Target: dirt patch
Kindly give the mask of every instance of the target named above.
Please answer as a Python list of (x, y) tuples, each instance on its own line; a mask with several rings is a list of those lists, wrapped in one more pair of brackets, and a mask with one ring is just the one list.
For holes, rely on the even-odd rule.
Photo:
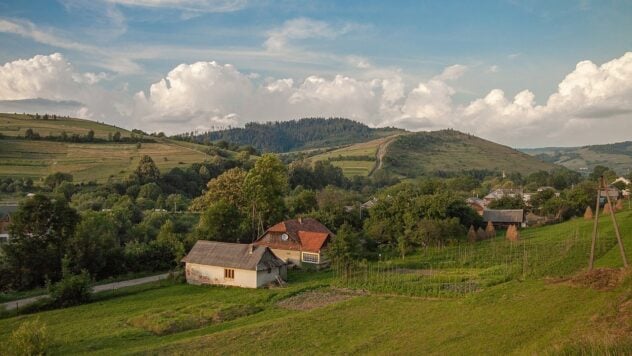
[(601, 268), (588, 271), (582, 272), (572, 277), (569, 281), (571, 284), (585, 287), (589, 287), (598, 290), (612, 290), (619, 286), (629, 272), (622, 269)]
[(286, 299), (279, 301), (278, 305), (283, 308), (291, 310), (309, 310), (322, 307), (350, 299), (356, 296), (364, 294), (364, 293), (356, 291), (337, 289), (329, 289), (325, 290), (315, 290), (304, 292)]

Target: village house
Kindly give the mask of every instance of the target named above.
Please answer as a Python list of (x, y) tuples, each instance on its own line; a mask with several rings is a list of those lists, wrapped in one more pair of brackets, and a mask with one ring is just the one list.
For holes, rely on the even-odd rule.
[(0, 205), (0, 243), (4, 243), (8, 242), (9, 238), (9, 227), (11, 223), (11, 215), (17, 211), (18, 207), (17, 205)]
[(254, 243), (255, 245), (269, 247), (275, 255), (284, 261), (294, 265), (300, 265), (303, 263), (318, 265), (323, 265), (329, 262), (323, 257), (323, 250), (334, 235), (329, 229), (317, 220), (310, 218), (299, 218), (281, 222), (267, 229)]
[(517, 197), (522, 197), (523, 193), (523, 189), (508, 189), (502, 188), (504, 189), (495, 189), (485, 196), (483, 199), (485, 201), (486, 205), (492, 202), (492, 201), (500, 199), (504, 197), (509, 197), (513, 198), (519, 196)]
[(477, 212), (480, 216), (482, 216), (486, 206), (486, 202), (482, 199), (475, 197), (471, 197), (466, 199), (466, 204), (471, 208)]
[(187, 255), (181, 261), (185, 263), (185, 273), (187, 282), (191, 284), (206, 284), (232, 286), (248, 288), (257, 288), (275, 283), (282, 284), (287, 277), (287, 264), (274, 255), (268, 247), (248, 244), (229, 243), (199, 240)]
[(487, 223), (491, 221), (495, 228), (506, 228), (512, 225), (519, 227), (525, 227), (525, 215), (523, 209), (485, 209), (483, 213), (483, 221)]

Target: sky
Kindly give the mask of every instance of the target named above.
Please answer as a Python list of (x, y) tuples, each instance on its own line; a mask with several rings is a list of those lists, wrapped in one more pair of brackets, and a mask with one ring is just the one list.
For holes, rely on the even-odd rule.
[(282, 121), (308, 117), (346, 117), (374, 127), (393, 126), (415, 131), (452, 128), (514, 147), (573, 146), (632, 140), (632, 1), (451, 1), (428, 1), (156, 0), (84, 0), (14, 1), (0, 0), (0, 112), (50, 112), (100, 121), (124, 127), (171, 134), (242, 126), (248, 122)]

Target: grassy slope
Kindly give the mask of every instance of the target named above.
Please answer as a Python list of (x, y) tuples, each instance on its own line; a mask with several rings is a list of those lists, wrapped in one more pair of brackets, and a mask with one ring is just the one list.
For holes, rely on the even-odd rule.
[[(294, 312), (279, 308), (276, 302), (303, 290), (325, 286), (331, 282), (331, 272), (291, 274), (289, 288), (261, 290), (165, 284), (132, 288), (113, 296), (103, 295), (97, 302), (77, 307), (0, 320), (0, 339), (25, 319), (37, 317), (47, 323), (54, 337), (56, 354), (100, 353), (107, 354), (158, 352), (196, 354), (241, 354), (264, 353), (273, 350), (283, 353), (301, 352), (320, 353), (489, 354), (531, 354), (574, 343), (598, 332), (597, 316), (608, 316), (620, 306), (614, 304), (626, 295), (629, 299), (632, 288), (631, 280), (613, 291), (602, 291), (561, 283), (551, 283), (541, 279), (514, 280), (459, 298), (420, 298), (392, 295), (370, 294), (312, 311)], [(177, 315), (188, 308), (201, 313), (209, 308), (209, 303), (219, 303), (223, 305), (256, 305), (263, 308), (262, 312), (235, 320), (163, 336), (157, 336), (128, 323), (133, 318), (167, 312)], [(577, 219), (563, 224), (524, 231), (524, 238), (538, 243), (559, 242), (576, 233), (580, 239), (587, 239), (591, 222)], [(632, 210), (618, 214), (628, 251), (632, 251)], [(621, 266), (615, 246), (598, 259), (598, 266)], [(602, 236), (609, 235), (607, 221), (603, 221)], [(582, 257), (579, 265), (586, 265)]]
[(384, 163), (384, 168), (402, 176), (411, 177), (439, 171), (448, 172), (455, 172), (463, 170), (484, 169), (496, 171), (517, 172), (526, 174), (540, 170), (551, 170), (555, 165), (543, 162), (506, 146), (501, 145), (473, 136), (450, 130), (430, 132), (421, 132), (400, 136), (389, 145)]
[(99, 182), (104, 182), (112, 175), (116, 177), (125, 177), (133, 171), (142, 155), (150, 155), (163, 173), (176, 166), (182, 166), (201, 162), (211, 157), (204, 152), (205, 146), (162, 138), (154, 138), (157, 143), (143, 143), (139, 150), (135, 144), (113, 143), (81, 143), (57, 142), (40, 140), (36, 141), (12, 139), (8, 138), (23, 135), (26, 129), (30, 128), (44, 136), (50, 134), (59, 135), (63, 131), (85, 135), (90, 129), (95, 130), (95, 137), (107, 139), (109, 133), (120, 131), (123, 136), (129, 136), (131, 132), (111, 126), (86, 120), (73, 119), (53, 120), (36, 120), (17, 115), (0, 114), (0, 130), (6, 138), (0, 141), (0, 176), (40, 178), (57, 171), (71, 173), (77, 182), (93, 180)]
[(390, 136), (382, 138), (352, 145), (317, 155), (311, 158), (313, 162), (339, 157), (360, 157), (364, 159), (360, 160), (338, 160), (332, 161), (332, 164), (342, 169), (345, 176), (350, 177), (358, 175), (363, 176), (368, 176), (375, 166), (376, 162), (376, 154), (379, 147), (394, 136)]

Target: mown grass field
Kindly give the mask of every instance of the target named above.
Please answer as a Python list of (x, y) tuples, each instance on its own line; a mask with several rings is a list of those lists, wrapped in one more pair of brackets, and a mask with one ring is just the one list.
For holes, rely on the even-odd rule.
[[(44, 137), (50, 135), (59, 136), (63, 131), (70, 135), (74, 134), (85, 135), (93, 129), (96, 138), (108, 140), (109, 135), (119, 131), (122, 137), (129, 137), (132, 132), (109, 125), (92, 121), (77, 119), (37, 120), (21, 114), (0, 114), (0, 133), (3, 137), (0, 141), (0, 177), (31, 178), (36, 181), (54, 172), (63, 172), (72, 174), (75, 182), (85, 182), (89, 181), (104, 182), (111, 177), (124, 178), (134, 171), (142, 155), (150, 155), (161, 171), (166, 172), (172, 168), (180, 166), (185, 167), (193, 163), (200, 163), (213, 157), (206, 153), (207, 147), (193, 143), (173, 140), (167, 138), (151, 137), (155, 142), (141, 144), (139, 149), (135, 143), (80, 143), (39, 140), (24, 140), (16, 137), (24, 137), (25, 132), (29, 127)], [(232, 156), (234, 152), (224, 151), (223, 155)]]
[(362, 143), (352, 145), (317, 155), (311, 158), (314, 162), (326, 160), (331, 160), (333, 165), (339, 167), (343, 170), (343, 174), (347, 177), (360, 176), (368, 176), (372, 171), (376, 164), (376, 155), (380, 146), (394, 137), (392, 136), (381, 138)]
[(36, 180), (58, 171), (72, 174), (75, 182), (95, 181), (104, 182), (111, 176), (122, 178), (133, 172), (142, 156), (147, 155), (151, 156), (161, 171), (165, 172), (174, 167), (180, 166), (185, 167), (190, 164), (202, 162), (212, 157), (199, 150), (185, 146), (181, 143), (168, 140), (155, 143), (142, 143), (139, 149), (135, 144), (113, 143), (77, 143), (2, 139), (0, 143), (0, 177), (27, 177)]
[(85, 135), (91, 130), (93, 130), (96, 138), (107, 139), (110, 134), (120, 132), (122, 137), (128, 137), (132, 134), (127, 130), (110, 125), (93, 121), (71, 118), (59, 118), (55, 120), (51, 119), (46, 120), (42, 119), (34, 119), (27, 115), (17, 114), (0, 113), (0, 134), (7, 137), (11, 137), (24, 136), (26, 130), (30, 128), (44, 137), (50, 135), (59, 136), (65, 131), (69, 136), (73, 134)]
[[(543, 253), (538, 263), (547, 268), (526, 276), (518, 273), (505, 282), (493, 284), (458, 296), (440, 294), (433, 297), (411, 296), (396, 288), (384, 292), (332, 289), (338, 280), (332, 271), (290, 273), (288, 287), (256, 290), (176, 284), (165, 282), (99, 295), (93, 303), (76, 307), (8, 318), (0, 320), (0, 340), (25, 320), (36, 318), (47, 324), (53, 338), (52, 354), (253, 354), (271, 353), (349, 354), (356, 353), (387, 354), (557, 354), (599, 353), (624, 354), (632, 352), (632, 276), (609, 288), (594, 288), (572, 277), (587, 266), (587, 251), (574, 250), (569, 244), (569, 254), (560, 256), (558, 248), (569, 241), (587, 241), (591, 222), (577, 219), (561, 224), (523, 231), (524, 242), (552, 252)], [(507, 249), (521, 246), (498, 239), (481, 243), (469, 253), (476, 257), (466, 262), (471, 270), (485, 270), (491, 264), (501, 265)], [(430, 261), (446, 263), (448, 270), (459, 257), (453, 247), (434, 251), (429, 250), (391, 261), (393, 265), (417, 268)], [(347, 298), (312, 309), (287, 310), (278, 302), (291, 300), (310, 291), (347, 294)], [(612, 231), (605, 216), (599, 233), (604, 246), (598, 253), (597, 267), (621, 267), (617, 246), (610, 243)], [(632, 211), (628, 210), (618, 214), (629, 255), (632, 250)], [(491, 257), (494, 250), (500, 257)]]

